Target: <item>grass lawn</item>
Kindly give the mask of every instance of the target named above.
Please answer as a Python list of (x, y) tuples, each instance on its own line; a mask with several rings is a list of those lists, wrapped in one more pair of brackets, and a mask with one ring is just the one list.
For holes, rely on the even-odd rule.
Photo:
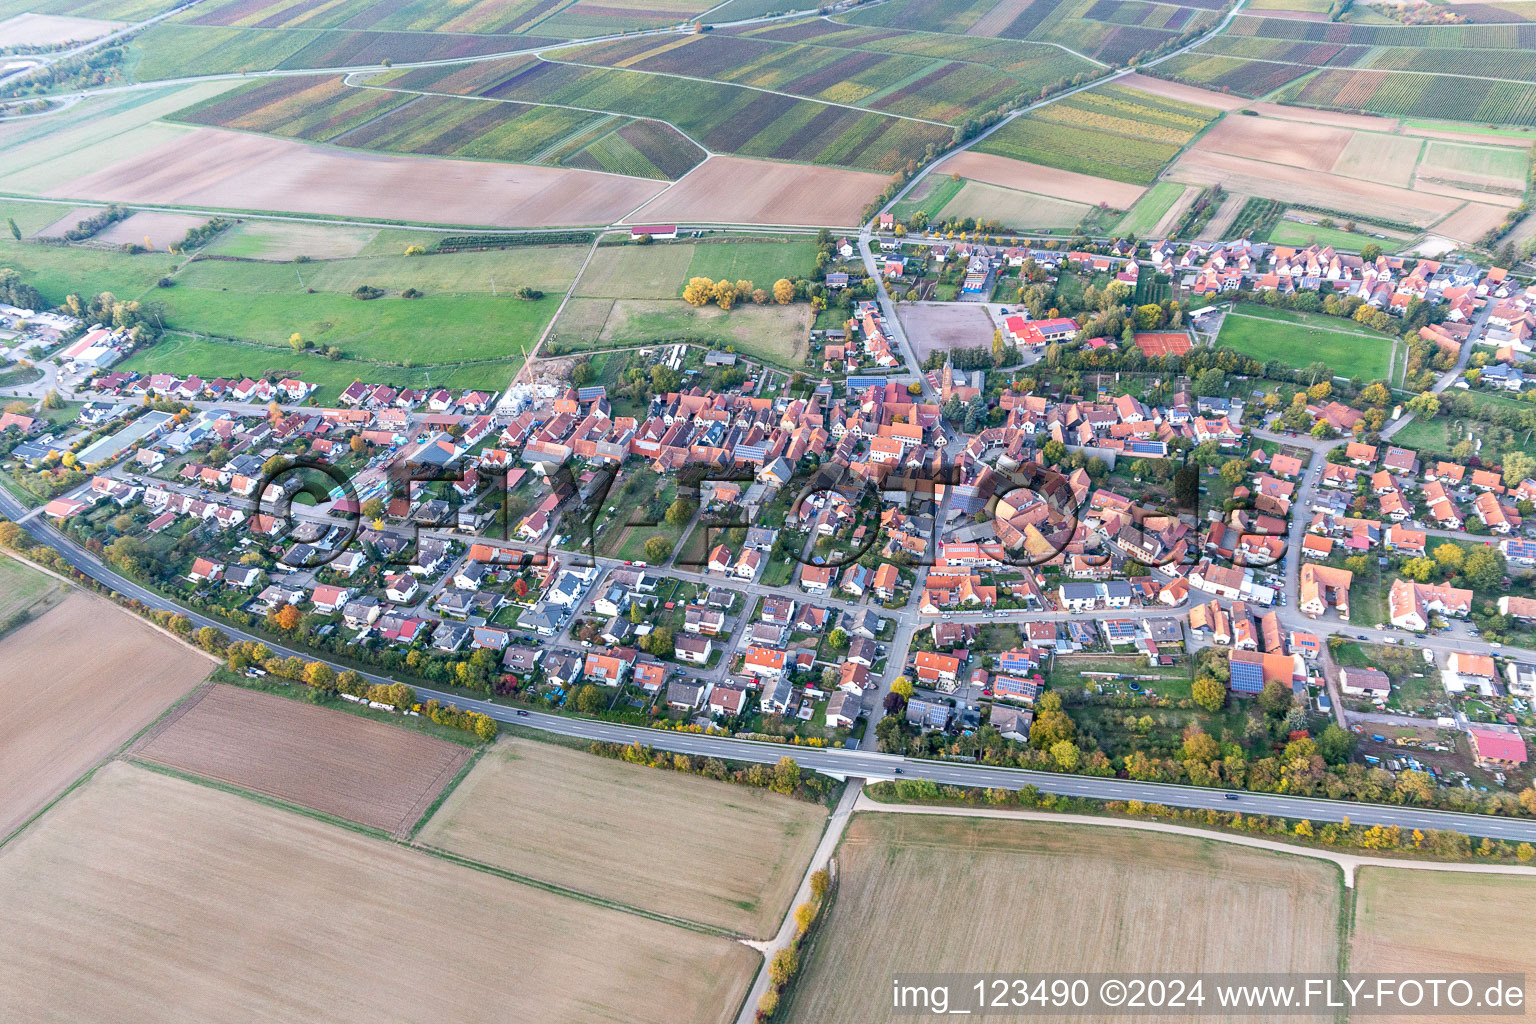
[[(725, 239), (695, 243), (685, 277), (705, 276), (717, 281), (721, 279), (751, 281), (758, 287), (769, 290), (779, 278), (808, 277), (815, 268), (816, 248), (814, 241), (808, 238), (790, 239)], [(678, 287), (676, 293), (680, 295), (685, 279)]]
[(1395, 253), (1403, 247), (1405, 240), (1390, 237), (1384, 238), (1375, 238), (1365, 231), (1352, 233), (1339, 228), (1326, 228), (1285, 219), (1281, 219), (1269, 235), (1268, 242), (1279, 245), (1304, 246), (1314, 243), (1323, 246), (1331, 246), (1339, 250), (1358, 251), (1366, 244), (1375, 243), (1386, 253)]
[(1185, 186), (1178, 182), (1160, 182), (1144, 193), (1115, 228), (1117, 233), (1143, 236), (1150, 232), (1174, 204), (1184, 194)]
[(572, 298), (557, 323), (547, 355), (597, 351), (663, 343), (688, 342), (713, 347), (730, 346), (745, 356), (791, 370), (802, 368), (806, 356), (811, 313), (808, 304), (741, 306), (727, 312), (716, 306), (693, 307), (679, 299), (642, 299)]
[(630, 245), (600, 247), (593, 255), (575, 290), (576, 296), (616, 299), (622, 298), (655, 299), (672, 298), (680, 295), (688, 267), (693, 256), (693, 246), (686, 244), (654, 243), (646, 246)]
[(20, 242), (13, 239), (3, 220), (13, 216), (24, 233), (41, 217), (44, 226), (62, 215), (66, 208), (0, 201), (0, 268), (16, 269), (24, 282), (38, 288), (48, 301), (60, 305), (71, 292), (87, 296), (108, 290), (120, 298), (138, 298), (154, 286), (157, 280), (174, 269), (179, 260), (163, 253), (148, 253), (135, 256), (118, 251)]
[(7, 556), (0, 556), (0, 628), (5, 628), (18, 613), (30, 608), (53, 594), (62, 595), (67, 589), (63, 584), (49, 576)]
[(1315, 361), (1326, 362), (1336, 376), (1367, 381), (1386, 378), (1393, 351), (1399, 340), (1339, 318), (1246, 304), (1240, 304), (1225, 320), (1216, 343), (1261, 360), (1278, 359), (1293, 367), (1302, 368)]
[(910, 219), (911, 215), (919, 210), (925, 210), (931, 219), (961, 191), (965, 183), (963, 179), (934, 175), (929, 175), (922, 184), (918, 185), (908, 197), (897, 204), (893, 211), (895, 219), (904, 221)]
[(424, 387), (429, 383), (450, 388), (500, 390), (506, 387), (522, 361), (519, 353), (509, 358), (452, 365), (403, 367), (349, 359), (333, 361), (312, 353), (295, 353), (288, 349), (221, 341), (173, 333), (122, 363), (120, 368), (148, 375), (156, 373), (196, 374), (210, 379), (217, 376), (234, 377), (292, 376), (322, 385), (312, 398), (320, 405), (332, 404), (341, 391), (357, 379), (397, 386)]
[(248, 292), (213, 290), (179, 285), (158, 294), (166, 302), (166, 327), (195, 333), (246, 340), (283, 352), (275, 358), (288, 358), (290, 336), (296, 332), (317, 347), (337, 346), (347, 357), (380, 362), (423, 365), (521, 357), (524, 345), (531, 346), (559, 305), (552, 295), (531, 303), (507, 295), (431, 293), (420, 299), (406, 300), (396, 294), (365, 302), (337, 292), (252, 295)]
[[(208, 253), (251, 259), (276, 260), (289, 260), (301, 255), (316, 259), (333, 259), (358, 256), (380, 235), (380, 228), (248, 220), (223, 231), (203, 250)], [(394, 252), (404, 252), (402, 246)]]

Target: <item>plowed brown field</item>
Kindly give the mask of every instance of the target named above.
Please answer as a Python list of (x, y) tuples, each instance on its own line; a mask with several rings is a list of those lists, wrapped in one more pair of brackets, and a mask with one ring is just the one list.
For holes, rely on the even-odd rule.
[(660, 182), (587, 171), (476, 161), (369, 154), (207, 127), (190, 133), (57, 187), (50, 194), (117, 201), (299, 212), (448, 224), (480, 224), (505, 227), (609, 224), (661, 190)]
[(847, 169), (783, 163), (736, 157), (713, 156), (686, 175), (650, 204), (625, 220), (635, 225), (686, 222), (812, 226), (850, 226), (858, 223), (862, 208), (888, 181), (884, 175)]
[(134, 756), (291, 802), (398, 835), (407, 832), (468, 759), (469, 748), (342, 712), (233, 686), (215, 685), (135, 747)]
[(75, 592), (61, 603), (0, 641), (0, 764), (0, 838), (4, 837), (106, 756), (121, 746), (211, 671), (213, 663), (103, 599)]

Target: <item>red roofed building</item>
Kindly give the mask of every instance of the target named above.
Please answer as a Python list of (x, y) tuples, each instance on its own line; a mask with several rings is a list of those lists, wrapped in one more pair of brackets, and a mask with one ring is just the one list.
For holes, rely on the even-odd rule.
[(1508, 726), (1488, 725), (1469, 725), (1468, 730), (1469, 741), (1473, 755), (1481, 767), (1512, 767), (1526, 764), (1527, 756), (1525, 742), (1516, 728)]

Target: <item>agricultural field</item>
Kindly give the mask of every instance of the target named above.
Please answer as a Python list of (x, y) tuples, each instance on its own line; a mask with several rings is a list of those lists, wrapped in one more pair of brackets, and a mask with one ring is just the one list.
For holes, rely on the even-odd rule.
[(1282, 101), (1328, 109), (1511, 125), (1536, 125), (1536, 24), (1420, 26), (1354, 24), (1269, 17), (1241, 12), (1224, 33), (1190, 52), (1157, 64), (1156, 74), (1253, 97), (1273, 95)]
[(605, 67), (590, 67), (530, 56), (463, 66), (434, 67), (383, 73), (370, 79), (370, 84), (406, 91), (445, 93), (528, 103), (543, 103), (663, 121), (710, 152), (889, 172), (922, 155), (928, 145), (943, 147), (951, 142), (955, 131), (948, 125), (840, 106), (729, 84)]
[(963, 219), (968, 217), (983, 221), (995, 220), (1007, 230), (1039, 229), (1064, 231), (1074, 229), (1092, 209), (1088, 205), (1001, 187), (987, 183), (965, 180), (962, 188), (937, 212), (940, 219)]
[(1076, 203), (1095, 206), (1102, 202), (1114, 209), (1129, 210), (1146, 191), (1139, 186), (973, 150), (957, 153), (937, 165), (936, 174), (957, 175), (963, 178)]
[(1277, 359), (1297, 369), (1318, 361), (1325, 362), (1336, 376), (1365, 381), (1386, 380), (1399, 340), (1339, 318), (1274, 309), (1253, 304), (1239, 304), (1226, 316), (1216, 343), (1264, 361)]
[[(1523, 877), (1363, 867), (1358, 873), (1349, 969), (1369, 973), (1401, 973), (1419, 971), (1525, 972), (1536, 954), (1531, 933), (1523, 924), (1536, 909), (1536, 881)], [(1494, 1021), (1494, 1017), (1465, 1017), (1468, 1021)], [(1527, 1003), (1535, 994), (1528, 983), (1526, 991)], [(1476, 929), (1466, 927), (1469, 920), (1478, 921)]]
[(1145, 193), (1116, 226), (1116, 233), (1134, 234), (1138, 237), (1147, 237), (1154, 233), (1158, 225), (1163, 223), (1170, 211), (1179, 205), (1191, 188), (1172, 182), (1159, 182)]
[[(865, 171), (713, 156), (684, 178), (625, 218), (625, 222), (637, 224), (681, 222), (785, 226), (842, 227), (858, 224), (863, 206), (887, 183), (884, 177)], [(751, 189), (741, 188), (745, 180), (754, 183)]]
[[(838, 851), (839, 884), (835, 903), (795, 993), (788, 1019), (797, 1022), (903, 1020), (890, 1008), (889, 979), (903, 972), (1009, 971), (1021, 964), (1045, 964), (1060, 972), (1255, 971), (1334, 971), (1339, 965), (1341, 878), (1333, 865), (1204, 840), (1086, 826), (882, 813), (856, 814)], [(895, 936), (912, 920), (924, 920), (927, 940), (919, 946), (870, 940), (871, 936)], [(1146, 921), (1155, 919), (1164, 933), (1185, 937), (1179, 942), (1146, 942)]]
[[(181, 111), (176, 117), (186, 123), (238, 129), (374, 151), (531, 163), (562, 164), (661, 179), (683, 175), (705, 155), (665, 123), (635, 121), (605, 113), (451, 96), (425, 95), (379, 88), (347, 86), (341, 78), (319, 80), (294, 77), (260, 82)], [(582, 153), (601, 142), (599, 150), (582, 159)]]
[(1219, 110), (1193, 106), (1111, 84), (1068, 97), (1016, 119), (975, 147), (977, 151), (1133, 184), (1151, 184), (1164, 166), (1219, 115)]
[(1536, 85), (1464, 78), (1393, 74), (1375, 71), (1323, 70), (1279, 95), (1282, 101), (1335, 109), (1363, 109), (1392, 116), (1471, 121), (1488, 124), (1536, 125)]
[(46, 47), (69, 43), (80, 43), (92, 40), (122, 27), (124, 23), (95, 19), (24, 13), (5, 18), (0, 8), (0, 50), (18, 47)]
[(228, 685), (212, 685), (155, 728), (130, 752), (132, 757), (309, 808), (403, 838), (468, 760), (468, 747), (415, 733), (392, 723), (380, 722), (270, 694)]
[(179, 13), (173, 21), (195, 25), (274, 29), (319, 28), (352, 31), (396, 31), (420, 34), (452, 34), (513, 35), (527, 32), (539, 21), (568, 4), (570, 0), (469, 0), (448, 6), (419, 0), (382, 7), (370, 0), (341, 0), (318, 9), (303, 0), (215, 0)]
[[(781, 921), (821, 835), (827, 815), (824, 807), (773, 793), (600, 757), (557, 744), (502, 738), (481, 759), (417, 835), (416, 841), (528, 876), (649, 910), (756, 936), (769, 935)], [(730, 862), (753, 867), (742, 871), (702, 870), (679, 885), (678, 865), (722, 865)]]
[(1054, 42), (1107, 64), (1122, 64), (1213, 22), (1215, 3), (1177, 5), (1148, 3), (1135, 0), (975, 0), (898, 0), (837, 16), (852, 24), (890, 29), (929, 30), (970, 36)]
[(1012, 106), (1039, 92), (1039, 82), (1017, 78), (999, 69), (966, 62), (937, 60), (921, 55), (844, 49), (812, 43), (793, 43), (752, 36), (709, 33), (679, 38), (646, 37), (617, 40), (552, 54), (553, 59), (658, 74), (691, 75), (913, 117), (955, 124), (1000, 106)]
[[(680, 928), (531, 886), (217, 789), (119, 762), (109, 765), (0, 851), (0, 911), (9, 925), (0, 938), (0, 1018), (163, 1020), (190, 1006), (205, 1020), (281, 1019), (350, 1022), (499, 1019), (578, 1024), (597, 1018), (657, 1024), (683, 1019), (711, 1024), (731, 1022), (760, 962), (757, 952), (725, 938)], [(487, 957), (515, 960), (516, 984), (509, 984), (505, 966), (488, 967)], [(257, 954), (244, 936), (265, 936)]]
[(0, 637), (0, 691), (9, 711), (0, 722), (0, 839), (4, 838), (101, 760), (115, 751), (208, 675), (215, 664), (102, 598), (71, 592), (62, 602), (47, 608), (58, 596), (49, 578), (6, 559), (0, 582), (9, 584), (4, 600), (10, 621), (30, 603), (34, 618)]

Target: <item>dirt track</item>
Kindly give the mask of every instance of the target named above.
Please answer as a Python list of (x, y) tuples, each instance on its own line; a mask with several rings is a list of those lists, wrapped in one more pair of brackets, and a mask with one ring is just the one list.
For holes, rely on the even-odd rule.
[(1116, 209), (1125, 210), (1130, 208), (1145, 190), (1139, 186), (1047, 167), (996, 155), (965, 151), (943, 161), (932, 173), (941, 174), (956, 173), (964, 177), (1000, 186), (1096, 206), (1101, 201)]
[(52, 195), (117, 201), (298, 212), (344, 217), (370, 217), (434, 223), (530, 227), (612, 223), (662, 188), (659, 182), (586, 171), (499, 163), (363, 153), (206, 127), (50, 190)]
[(694, 169), (653, 202), (624, 221), (631, 224), (664, 224), (678, 221), (712, 223), (852, 226), (859, 221), (862, 207), (885, 186), (886, 176), (863, 171), (774, 162), (737, 157), (714, 156)]
[(405, 728), (299, 702), (290, 698), (217, 684), (176, 717), (136, 746), (133, 756), (251, 790), (399, 835), (408, 831), (469, 757), (469, 748), (409, 731)]
[(76, 592), (40, 617), (0, 640), (0, 700), (6, 711), (0, 718), (0, 838), (4, 837), (103, 758), (117, 749), (212, 670), (213, 662), (189, 650), (103, 599)]

